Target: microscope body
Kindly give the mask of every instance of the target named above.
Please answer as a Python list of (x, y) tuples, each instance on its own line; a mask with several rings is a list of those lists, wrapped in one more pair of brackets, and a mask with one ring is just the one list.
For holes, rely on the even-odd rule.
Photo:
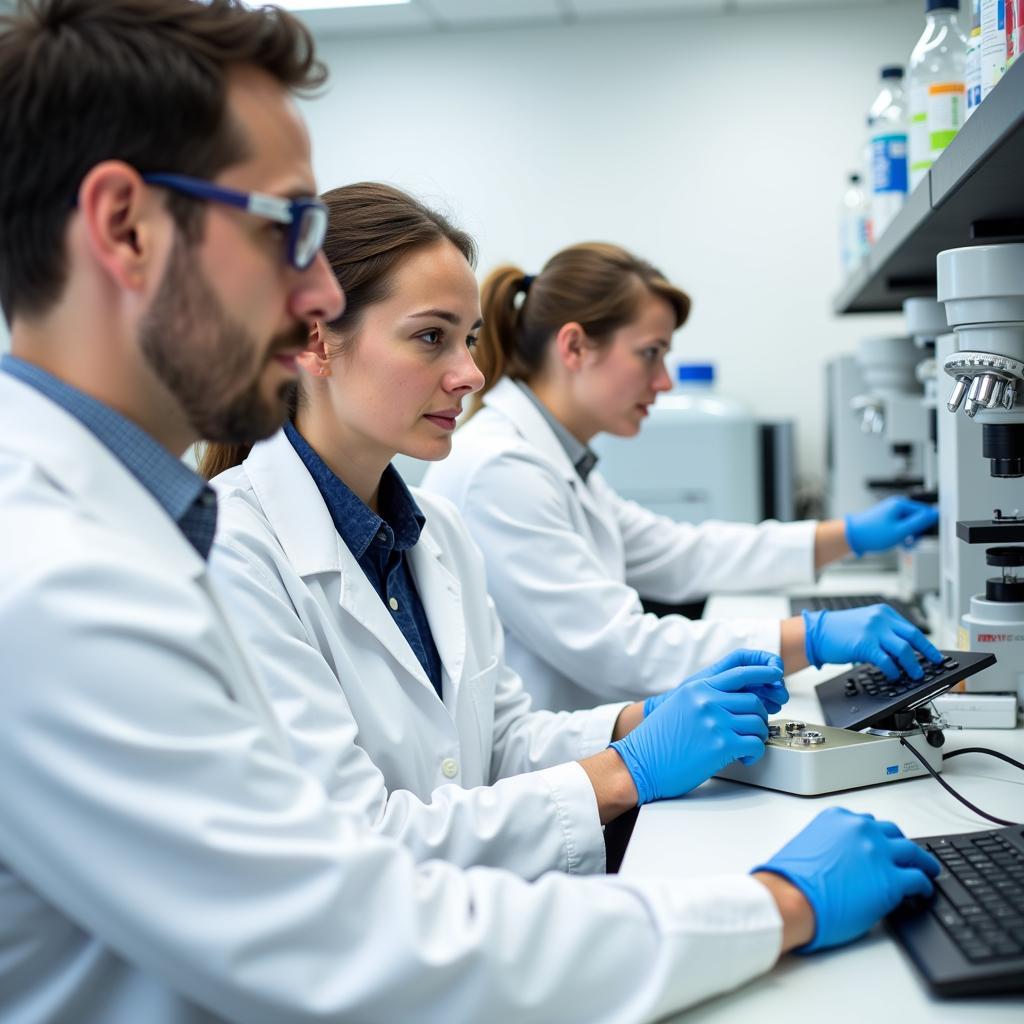
[(1013, 693), (1024, 708), (1024, 244), (1007, 243), (947, 250), (937, 256), (938, 300), (944, 304), (951, 333), (938, 339), (937, 362), (954, 383), (946, 410), (940, 410), (938, 430), (941, 502), (940, 535), (942, 570), (941, 605), (944, 641), (954, 632), (959, 649), (995, 654), (998, 663), (966, 683), (968, 691)]

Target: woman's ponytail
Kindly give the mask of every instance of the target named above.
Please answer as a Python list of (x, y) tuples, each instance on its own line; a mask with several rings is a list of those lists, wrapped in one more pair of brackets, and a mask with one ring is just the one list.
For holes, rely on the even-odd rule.
[(518, 352), (521, 297), (525, 300), (523, 283), (530, 281), (522, 270), (512, 265), (503, 265), (489, 274), (481, 287), (481, 302), (483, 325), (479, 333), (475, 354), (477, 364), (485, 378), (484, 387), (474, 396), (470, 415), (478, 409), (485, 394), (504, 376), (520, 377), (526, 368), (522, 367)]

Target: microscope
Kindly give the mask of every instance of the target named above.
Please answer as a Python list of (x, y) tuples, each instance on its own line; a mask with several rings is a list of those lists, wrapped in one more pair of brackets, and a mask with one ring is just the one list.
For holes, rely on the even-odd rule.
[(868, 391), (859, 357), (847, 354), (828, 361), (826, 365), (826, 462), (827, 478), (826, 517), (841, 518), (847, 513), (866, 508), (878, 500), (880, 493), (867, 485), (869, 480), (891, 480), (908, 474), (904, 455), (894, 454), (869, 412), (865, 431), (865, 411), (860, 407), (854, 412), (854, 403)]
[[(955, 639), (958, 650), (994, 654), (997, 663), (965, 684), (967, 692), (1012, 695), (1016, 702), (1024, 703), (1024, 325), (1024, 244), (1007, 243), (959, 248), (940, 252), (937, 261), (938, 294), (952, 332), (938, 339), (937, 361), (953, 383), (946, 409), (938, 418), (939, 484), (942, 497), (940, 517), (942, 641)], [(1007, 697), (1010, 712), (1015, 723), (1016, 710)]]
[[(935, 424), (936, 387), (935, 338), (948, 330), (943, 307), (933, 299), (915, 297), (904, 302), (904, 313), (910, 337), (866, 338), (859, 344), (857, 358), (865, 384), (865, 391), (852, 400), (851, 407), (861, 423), (862, 432), (877, 434), (883, 439), (892, 458), (903, 461), (897, 474), (868, 476), (866, 483), (876, 497), (898, 493), (934, 505), (938, 500), (938, 469)], [(911, 603), (936, 599), (939, 591), (939, 562), (938, 527), (918, 540), (912, 548), (897, 553), (900, 597)]]

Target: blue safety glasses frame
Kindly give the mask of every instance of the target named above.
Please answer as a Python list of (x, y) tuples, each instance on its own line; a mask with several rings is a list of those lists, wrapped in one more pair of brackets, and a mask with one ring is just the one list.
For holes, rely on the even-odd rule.
[(142, 175), (143, 181), (196, 199), (227, 204), (289, 227), (287, 238), (287, 262), (298, 271), (304, 271), (311, 266), (324, 242), (328, 221), (327, 207), (316, 198), (283, 198), (257, 192), (247, 192), (224, 187), (205, 180), (175, 173), (148, 173)]

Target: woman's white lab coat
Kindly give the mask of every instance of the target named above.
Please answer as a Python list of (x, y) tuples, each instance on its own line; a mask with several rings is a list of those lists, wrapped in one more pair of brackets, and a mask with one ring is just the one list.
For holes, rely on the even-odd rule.
[(243, 464), (217, 477), (220, 515), (211, 571), (256, 661), (300, 761), (320, 777), (333, 797), (361, 816), (371, 828), (400, 839), (420, 859), (438, 857), (457, 864), (503, 866), (531, 879), (548, 870), (589, 873), (604, 869), (604, 846), (593, 789), (577, 760), (606, 748), (622, 703), (576, 713), (533, 712), (518, 676), (504, 664), (502, 630), (488, 596), (480, 556), (453, 508), (444, 499), (416, 493), (427, 521), (418, 543), (409, 551), (410, 566), (443, 666), (443, 704), (386, 606), (336, 530), (319, 490), (283, 432), (255, 447)]
[(583, 483), (549, 424), (517, 383), (505, 377), (486, 395), (484, 407), (456, 432), (451, 456), (429, 468), (422, 487), (454, 502), (485, 557), (488, 587), (506, 631), (507, 661), (519, 672), (539, 708), (571, 709), (662, 692), (738, 646), (780, 651), (779, 621), (691, 621), (675, 615), (661, 618), (643, 613), (639, 596), (668, 603), (686, 602), (713, 592), (767, 589), (814, 579), (814, 522), (748, 525), (709, 521), (699, 525), (677, 523), (618, 496), (595, 469)]
[[(653, 1020), (737, 985), (770, 967), (778, 953), (782, 924), (768, 891), (750, 877), (682, 879), (569, 878), (554, 872), (532, 886), (508, 872), (416, 861), (400, 843), (373, 833), (299, 766), (210, 583), (206, 565), (154, 498), (85, 427), (32, 388), (0, 371), (0, 635), (3, 651), (0, 703), (0, 1016), (5, 1021), (74, 1021), (78, 1024), (162, 1024), (475, 1021), (614, 1023)], [(751, 864), (772, 851), (751, 848)]]

